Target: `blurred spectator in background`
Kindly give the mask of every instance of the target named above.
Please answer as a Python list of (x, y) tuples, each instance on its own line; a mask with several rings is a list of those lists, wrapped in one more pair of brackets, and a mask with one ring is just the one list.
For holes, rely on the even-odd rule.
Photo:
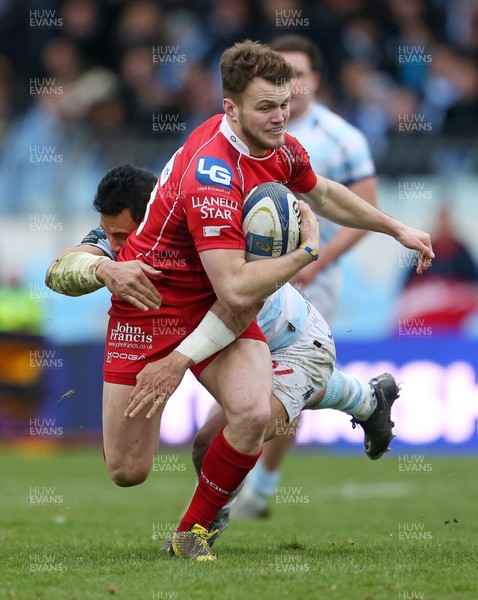
[[(64, 197), (72, 177), (85, 183), (70, 190), (72, 209), (86, 214), (94, 184), (102, 172), (121, 162), (133, 162), (160, 172), (165, 158), (182, 142), (194, 125), (216, 111), (221, 101), (218, 60), (223, 49), (246, 37), (267, 42), (281, 33), (300, 33), (318, 42), (327, 66), (319, 94), (322, 101), (365, 133), (380, 173), (393, 176), (405, 173), (475, 173), (478, 160), (478, 145), (475, 133), (478, 123), (478, 4), (473, 0), (384, 0), (372, 3), (366, 0), (322, 0), (312, 3), (301, 0), (133, 0), (44, 0), (40, 9), (33, 0), (0, 1), (0, 212), (19, 213), (55, 203), (54, 198)], [(30, 162), (30, 148), (52, 148), (62, 159), (61, 168)], [(425, 121), (432, 129), (414, 136), (398, 131), (398, 116)], [(50, 81), (43, 92), (33, 94), (31, 90), (42, 87), (41, 81)], [(42, 16), (49, 12), (53, 17), (42, 25)], [(159, 136), (154, 121), (162, 123)]]
[(134, 2), (123, 2), (122, 9), (117, 21), (114, 35), (116, 43), (116, 51), (120, 53), (132, 47), (141, 46), (150, 46), (157, 45), (161, 41), (166, 41), (166, 35), (164, 25), (164, 16), (159, 3), (152, 0), (138, 0)]
[(478, 66), (475, 58), (470, 55), (457, 54), (451, 66), (450, 79), (455, 91), (455, 102), (449, 105), (445, 114), (443, 130), (446, 135), (451, 137), (458, 136), (465, 136), (471, 131), (477, 132), (478, 128)]
[(168, 106), (170, 99), (167, 89), (161, 83), (156, 74), (157, 69), (153, 62), (152, 46), (136, 46), (124, 51), (120, 64), (120, 74), (124, 85), (126, 102), (128, 109), (129, 124), (135, 127), (139, 133), (146, 134), (151, 131), (153, 114), (159, 114)]
[(442, 5), (446, 12), (446, 21), (445, 28), (446, 36), (450, 42), (455, 46), (462, 49), (467, 49), (476, 55), (478, 51), (478, 5), (476, 0), (447, 0), (446, 2), (442, 1)]
[[(223, 51), (235, 43), (251, 36), (260, 37), (260, 29), (263, 22), (257, 20), (253, 2), (249, 0), (212, 0), (209, 9), (202, 19), (202, 23), (205, 39), (209, 41), (209, 45), (205, 59), (210, 68), (217, 72), (220, 57)], [(282, 0), (286, 2), (293, 0)]]
[(387, 137), (390, 126), (389, 107), (390, 99), (393, 93), (394, 82), (388, 74), (374, 70), (372, 66), (365, 62), (349, 59), (344, 64), (341, 74), (341, 85), (343, 89), (347, 89), (348, 93), (338, 110), (345, 115), (346, 120), (353, 124), (362, 131), (369, 142), (374, 159), (379, 159), (387, 152)]
[(443, 205), (438, 212), (432, 237), (436, 255), (431, 270), (422, 278), (415, 277), (414, 268), (411, 264), (405, 280), (403, 293), (399, 301), (398, 311), (400, 323), (408, 327), (430, 328), (432, 332), (455, 330), (466, 325), (467, 320), (477, 315), (478, 309), (478, 269), (470, 251), (460, 239), (448, 207)]
[(0, 148), (8, 131), (14, 116), (14, 100), (17, 95), (18, 91), (16, 90), (17, 84), (12, 66), (6, 57), (0, 54)]
[(62, 34), (74, 43), (86, 63), (90, 65), (99, 64), (109, 64), (110, 58), (109, 52), (110, 48), (108, 44), (103, 43), (106, 33), (106, 25), (107, 21), (103, 19), (103, 11), (104, 3), (93, 0), (66, 0), (61, 8), (62, 28)]
[[(93, 182), (103, 165), (98, 165), (99, 157), (89, 148), (96, 128), (89, 129), (91, 119), (99, 119), (94, 107), (114, 97), (118, 87), (118, 78), (112, 71), (103, 67), (88, 67), (74, 42), (63, 36), (55, 36), (46, 42), (42, 49), (41, 60), (41, 75), (32, 76), (24, 84), (24, 88), (32, 101), (24, 115), (17, 117), (7, 133), (0, 157), (0, 169), (3, 173), (0, 183), (0, 195), (10, 200), (12, 212), (67, 212), (84, 211), (89, 203), (85, 194), (89, 181)], [(105, 128), (115, 114), (111, 106), (104, 124)], [(116, 115), (115, 125), (122, 125), (124, 121), (120, 115)], [(99, 139), (102, 143), (103, 128), (98, 128)], [(74, 185), (76, 177), (82, 184)], [(103, 160), (108, 160), (108, 154), (103, 154)], [(68, 205), (64, 204), (64, 198), (68, 198)]]
[(198, 61), (191, 65), (181, 96), (178, 102), (178, 109), (181, 115), (185, 125), (184, 132), (180, 139), (184, 141), (188, 134), (201, 123), (213, 115), (221, 111), (222, 107), (215, 89), (215, 79), (212, 73), (202, 61)]
[[(427, 274), (428, 278), (440, 277), (449, 281), (470, 282), (478, 282), (478, 269), (469, 250), (464, 243), (460, 240), (456, 230), (450, 210), (446, 205), (442, 205), (437, 213), (436, 222), (433, 233), (434, 245), (437, 248), (436, 257), (430, 270)], [(411, 268), (406, 280), (406, 285), (412, 284), (419, 279), (415, 277), (415, 270)]]

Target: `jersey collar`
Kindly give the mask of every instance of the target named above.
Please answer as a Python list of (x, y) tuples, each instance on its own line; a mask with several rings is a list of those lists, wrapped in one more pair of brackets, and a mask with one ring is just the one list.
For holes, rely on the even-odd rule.
[(275, 152), (275, 150), (272, 150), (263, 157), (259, 157), (251, 155), (250, 151), (247, 145), (235, 134), (230, 126), (226, 115), (223, 115), (220, 127), (220, 131), (226, 138), (229, 142), (238, 152), (247, 156), (254, 160), (265, 160), (271, 157)]
[(235, 134), (230, 126), (226, 115), (223, 115), (220, 127), (221, 132), (226, 138), (233, 147), (239, 152), (248, 156), (251, 156), (250, 151), (247, 145)]

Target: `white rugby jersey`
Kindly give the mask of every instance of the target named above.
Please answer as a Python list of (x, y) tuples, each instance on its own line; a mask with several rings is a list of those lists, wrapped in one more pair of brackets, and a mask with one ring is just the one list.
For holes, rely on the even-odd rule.
[(291, 285), (291, 284), (286, 283), (269, 297), (267, 299), (257, 317), (258, 324), (267, 340), (270, 350), (272, 351), (291, 346), (300, 336), (303, 330), (308, 316), (309, 306), (301, 294)]
[[(294, 135), (309, 154), (311, 166), (317, 174), (347, 186), (366, 178), (375, 175), (375, 168), (368, 143), (364, 135), (355, 127), (325, 106), (318, 104), (313, 104), (304, 116), (297, 120), (288, 122), (287, 131)], [(319, 216), (321, 242), (327, 243), (336, 233), (341, 226)]]

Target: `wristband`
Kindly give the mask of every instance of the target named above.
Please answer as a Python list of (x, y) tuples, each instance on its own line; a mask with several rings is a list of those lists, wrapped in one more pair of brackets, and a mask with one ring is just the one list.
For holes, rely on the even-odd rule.
[(211, 356), (215, 353), (223, 349), (236, 339), (235, 335), (214, 312), (208, 311), (203, 319), (192, 333), (181, 342), (176, 350), (189, 358), (196, 364)]
[(308, 252), (313, 258), (314, 261), (318, 260), (319, 256), (319, 253), (315, 250), (305, 244), (302, 244), (298, 247)]
[(49, 271), (46, 276), (45, 284), (51, 289), (62, 294), (70, 296), (80, 296), (98, 290), (105, 285), (96, 278), (96, 268), (103, 262), (111, 259), (105, 256), (99, 256), (86, 252), (70, 252), (60, 256), (55, 262)]

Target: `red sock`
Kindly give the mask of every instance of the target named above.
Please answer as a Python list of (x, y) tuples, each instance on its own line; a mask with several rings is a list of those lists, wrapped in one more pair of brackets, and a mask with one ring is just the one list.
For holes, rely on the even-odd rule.
[(196, 490), (189, 507), (178, 527), (178, 531), (190, 530), (194, 524), (198, 524), (208, 529), (218, 512), (227, 502), (232, 494), (250, 471), (255, 465), (261, 454), (262, 450), (257, 455), (244, 454), (238, 451), (227, 442), (221, 430), (214, 439), (204, 458), (201, 473)]

